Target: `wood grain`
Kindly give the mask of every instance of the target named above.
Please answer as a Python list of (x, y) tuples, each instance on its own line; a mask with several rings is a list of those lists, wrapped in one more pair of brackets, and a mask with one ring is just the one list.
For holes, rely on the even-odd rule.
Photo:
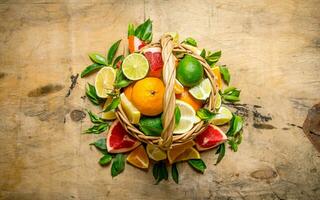
[[(320, 0), (299, 1), (293, 0), (271, 1), (255, 1), (251, 0), (235, 1), (198, 1), (194, 0), (186, 1), (179, 0), (169, 1), (151, 0), (115, 1), (78, 1), (9, 0), (0, 2), (0, 108), (2, 115), (0, 119), (0, 199), (320, 199), (320, 163), (319, 154), (305, 136), (301, 128), (309, 109), (320, 101), (320, 25)], [(100, 154), (87, 145), (101, 136), (81, 135), (82, 131), (90, 125), (89, 119), (80, 112), (87, 108), (98, 110), (86, 100), (82, 98), (86, 82), (93, 82), (94, 76), (84, 79), (78, 78), (76, 85), (67, 96), (71, 82), (70, 77), (77, 74), (90, 63), (87, 54), (93, 51), (105, 53), (107, 48), (117, 39), (126, 37), (127, 26), (129, 22), (138, 23), (149, 17), (153, 20), (155, 40), (159, 39), (161, 34), (168, 31), (178, 31), (182, 39), (189, 36), (196, 38), (200, 46), (214, 50), (222, 50), (223, 54), (221, 64), (226, 64), (232, 72), (232, 84), (242, 89), (242, 104), (232, 108), (246, 118), (244, 140), (237, 153), (233, 153), (229, 150), (226, 157), (218, 166), (213, 166), (216, 158), (213, 152), (202, 153), (208, 167), (204, 175), (196, 174), (187, 164), (179, 165), (181, 182), (178, 186), (172, 181), (155, 186), (151, 171), (146, 173), (127, 164), (123, 174), (112, 179), (109, 167), (103, 168), (97, 164)]]

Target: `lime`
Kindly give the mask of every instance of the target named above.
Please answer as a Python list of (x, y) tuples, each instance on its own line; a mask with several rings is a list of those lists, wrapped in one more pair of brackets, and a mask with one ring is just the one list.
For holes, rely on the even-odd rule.
[(178, 106), (180, 110), (181, 116), (179, 123), (175, 128), (173, 132), (175, 134), (182, 134), (192, 129), (194, 123), (198, 122), (199, 120), (200, 119), (196, 117), (196, 113), (192, 106), (189, 104), (185, 102), (180, 100), (176, 100), (176, 106)]
[(147, 74), (149, 70), (149, 66), (148, 61), (142, 54), (136, 53), (132, 53), (125, 58), (122, 64), (122, 69), (123, 73), (128, 79), (133, 80), (138, 80), (144, 78)]
[(216, 95), (215, 105), (215, 109), (217, 110), (221, 107), (222, 99), (221, 101), (221, 96), (218, 92)]
[(190, 89), (189, 88), (189, 93), (195, 98), (199, 100), (205, 100), (210, 96), (211, 90), (211, 86), (210, 82), (208, 78), (207, 78), (202, 81), (201, 82), (199, 85), (195, 86)]
[(231, 111), (225, 107), (221, 106), (220, 109), (219, 109), (217, 114), (215, 115), (211, 121), (211, 124), (218, 125), (222, 125), (228, 123), (232, 118), (233, 117)]
[(124, 93), (121, 93), (120, 97), (121, 103), (121, 105), (129, 120), (132, 124), (138, 124), (140, 119), (141, 114), (137, 108), (131, 103), (125, 95)]
[(140, 130), (146, 135), (149, 136), (160, 136), (163, 129), (162, 124), (161, 117), (144, 117), (140, 119), (139, 126)]
[(111, 67), (104, 67), (102, 68), (101, 68), (96, 76), (95, 81), (95, 87), (97, 95), (101, 98), (106, 98), (108, 97), (108, 93), (110, 93), (113, 91), (114, 87), (114, 83), (116, 75), (116, 70)]
[(202, 66), (198, 60), (193, 57), (189, 55), (185, 55), (185, 56), (179, 63), (177, 69), (177, 78), (178, 80), (183, 86), (192, 87), (198, 84), (199, 84), (203, 77), (204, 71)]
[(149, 157), (150, 158), (156, 161), (158, 161), (163, 160), (167, 158), (167, 156), (166, 152), (162, 150), (158, 147), (154, 145), (148, 144), (147, 145), (146, 150)]

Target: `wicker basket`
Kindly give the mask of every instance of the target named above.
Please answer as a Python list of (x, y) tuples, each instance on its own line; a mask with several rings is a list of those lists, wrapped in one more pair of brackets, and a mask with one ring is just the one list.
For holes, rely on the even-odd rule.
[(215, 76), (212, 72), (210, 67), (206, 61), (200, 56), (194, 52), (192, 48), (188, 45), (180, 44), (174, 44), (171, 36), (167, 34), (161, 37), (160, 43), (154, 43), (144, 48), (152, 46), (160, 46), (162, 49), (162, 58), (164, 63), (163, 72), (163, 79), (165, 86), (165, 90), (163, 104), (164, 110), (162, 115), (162, 119), (163, 131), (160, 137), (151, 136), (147, 136), (142, 132), (135, 126), (131, 124), (121, 106), (120, 104), (116, 111), (116, 115), (118, 119), (126, 130), (133, 136), (142, 142), (151, 144), (156, 145), (165, 150), (169, 149), (174, 145), (178, 145), (192, 140), (207, 127), (208, 124), (203, 121), (201, 121), (195, 124), (192, 129), (185, 133), (177, 135), (173, 135), (173, 131), (175, 126), (174, 109), (175, 111), (175, 100), (174, 85), (175, 83), (176, 71), (174, 53), (184, 54), (188, 54), (194, 57), (201, 63), (204, 68), (205, 75), (209, 79), (212, 86), (212, 91), (210, 97), (208, 98), (204, 107), (211, 111), (214, 109), (217, 91)]

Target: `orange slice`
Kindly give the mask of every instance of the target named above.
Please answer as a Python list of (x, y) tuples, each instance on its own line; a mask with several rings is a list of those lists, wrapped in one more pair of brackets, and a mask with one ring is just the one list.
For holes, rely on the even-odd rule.
[(219, 89), (222, 89), (222, 80), (219, 67), (217, 66), (216, 66), (211, 69), (213, 73), (216, 78), (217, 85)]
[(191, 147), (192, 148), (187, 149), (179, 156), (174, 160), (174, 162), (187, 161), (185, 160), (196, 159), (200, 159), (200, 154), (195, 148)]
[(144, 145), (141, 145), (135, 149), (128, 155), (127, 160), (128, 162), (136, 167), (143, 169), (147, 169), (149, 166), (149, 159), (147, 154), (143, 146)]
[(181, 154), (185, 152), (185, 150), (190, 148), (195, 145), (194, 141), (191, 140), (187, 142), (182, 144), (173, 146), (170, 150), (167, 151), (168, 159), (170, 164), (171, 164), (175, 161), (177, 157), (181, 155)]

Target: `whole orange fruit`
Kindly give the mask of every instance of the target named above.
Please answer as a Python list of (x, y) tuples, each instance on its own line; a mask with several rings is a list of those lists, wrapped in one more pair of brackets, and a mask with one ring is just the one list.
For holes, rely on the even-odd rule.
[(176, 94), (176, 98), (189, 104), (195, 109), (195, 111), (199, 110), (203, 105), (203, 102), (200, 100), (195, 99), (188, 91), (186, 88), (185, 88), (183, 92), (180, 94)]
[(132, 95), (133, 85), (135, 84), (130, 84), (129, 86), (124, 89), (124, 93), (125, 95), (128, 99), (130, 102), (132, 99)]
[(165, 88), (163, 82), (158, 78), (152, 77), (148, 77), (141, 80), (137, 81), (133, 87), (132, 92), (132, 96), (131, 94), (133, 104), (134, 104), (139, 111), (144, 115), (149, 116), (155, 116), (159, 114), (163, 111), (163, 100), (164, 92)]

